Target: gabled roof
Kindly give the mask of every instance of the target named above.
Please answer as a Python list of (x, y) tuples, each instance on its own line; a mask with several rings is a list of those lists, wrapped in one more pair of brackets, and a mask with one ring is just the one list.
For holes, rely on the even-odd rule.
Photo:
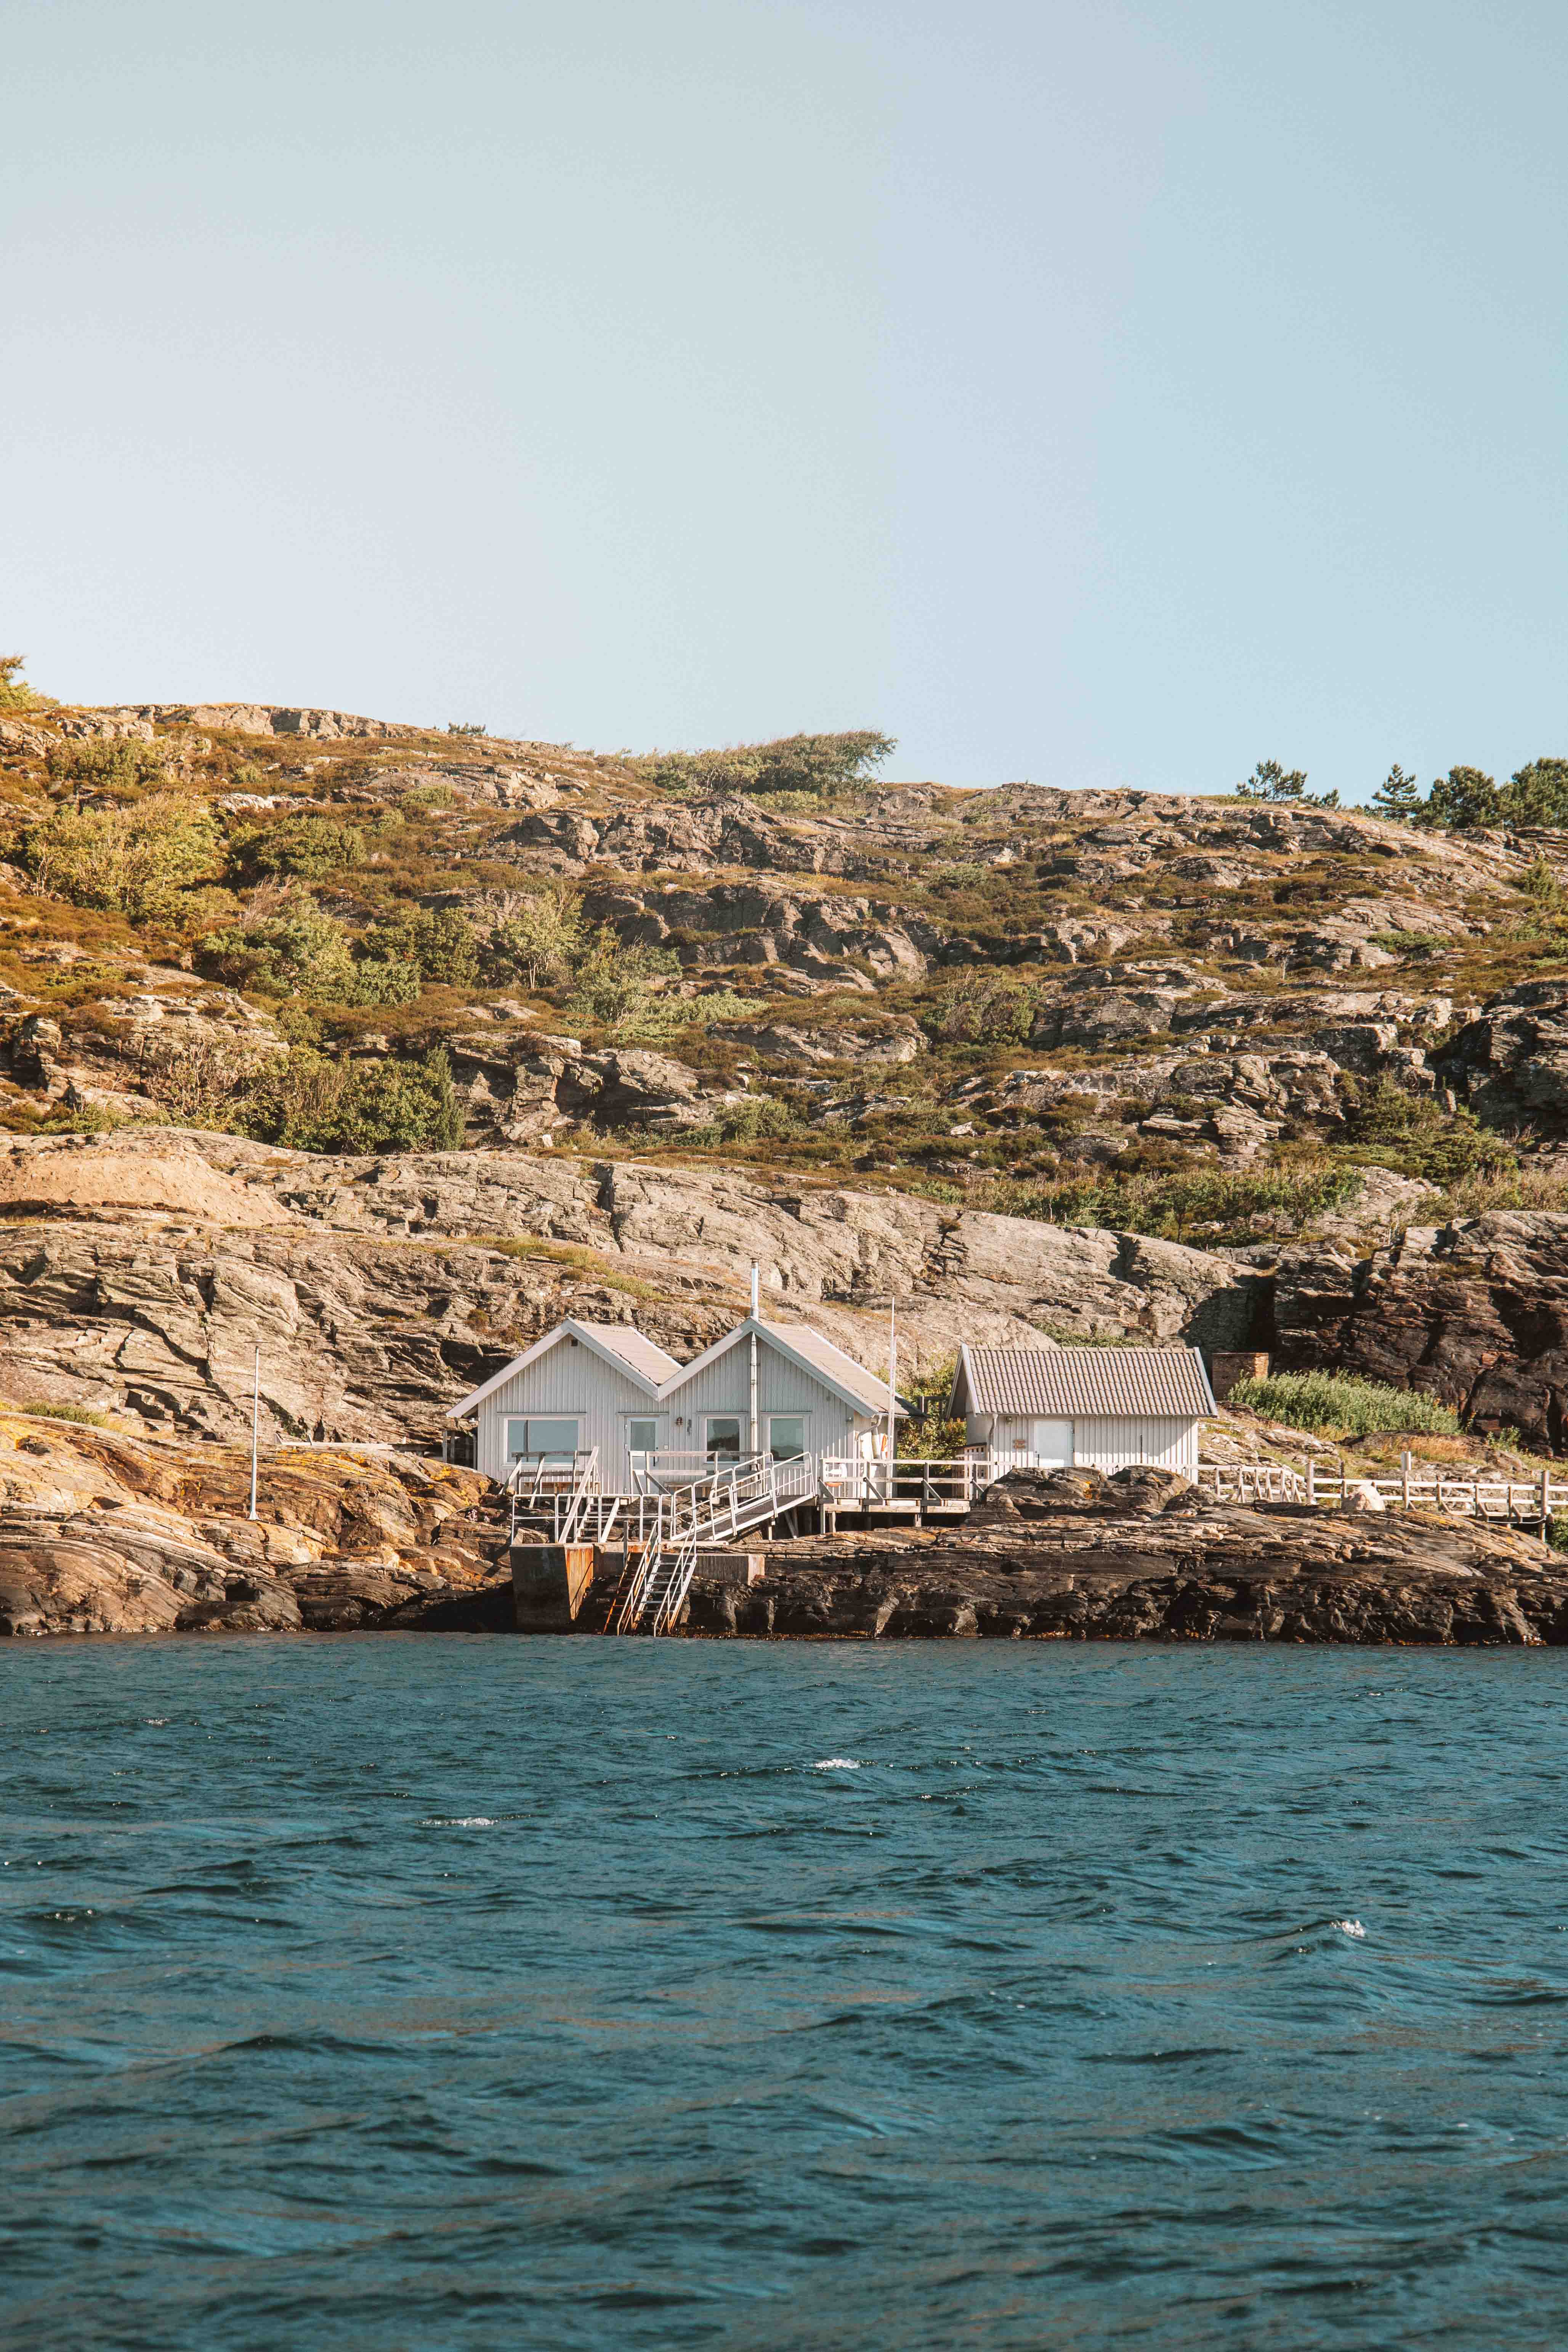
[(1152, 1415), (1198, 1418), (1213, 1414), (1216, 1409), (1201, 1354), (1194, 1349), (1091, 1348), (1066, 1347), (1050, 1349), (973, 1348), (963, 1347), (949, 1400), (949, 1417), (960, 1417), (968, 1412), (1023, 1416)]
[[(825, 1336), (805, 1324), (782, 1324), (750, 1317), (666, 1381), (659, 1394), (667, 1399), (689, 1380), (754, 1331), (764, 1341), (816, 1379), (858, 1412), (874, 1415), (887, 1413), (888, 1381), (867, 1370)], [(897, 1399), (897, 1414), (907, 1415), (909, 1408), (906, 1401)]]
[(617, 1369), (654, 1400), (659, 1394), (660, 1387), (681, 1370), (678, 1360), (640, 1332), (626, 1325), (588, 1324), (569, 1318), (448, 1410), (446, 1418), (455, 1421), (465, 1416), (521, 1370), (564, 1339), (573, 1339)]

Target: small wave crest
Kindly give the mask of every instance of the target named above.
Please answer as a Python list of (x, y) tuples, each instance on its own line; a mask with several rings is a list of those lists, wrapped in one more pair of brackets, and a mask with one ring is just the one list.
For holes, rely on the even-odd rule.
[(1343, 1918), (1331, 1921), (1331, 1925), (1349, 1937), (1355, 1939), (1364, 1939), (1366, 1931), (1358, 1918)]
[(837, 1757), (818, 1760), (812, 1769), (818, 1771), (850, 1771), (861, 1769), (860, 1760)]
[(438, 1827), (480, 1828), (499, 1825), (496, 1817), (474, 1816), (470, 1817), (426, 1817), (421, 1822), (421, 1826)]

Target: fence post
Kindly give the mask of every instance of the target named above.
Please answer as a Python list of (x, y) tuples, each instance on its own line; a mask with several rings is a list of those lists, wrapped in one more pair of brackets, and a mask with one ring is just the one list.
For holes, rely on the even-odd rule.
[(1402, 1454), (1402, 1506), (1406, 1512), (1412, 1507), (1412, 1454), (1407, 1450)]
[(1309, 1507), (1315, 1507), (1317, 1503), (1316, 1486), (1316, 1458), (1309, 1454), (1306, 1465), (1306, 1498)]
[(1540, 1501), (1542, 1538), (1544, 1544), (1549, 1544), (1548, 1525), (1551, 1513), (1551, 1491), (1549, 1469), (1543, 1469), (1541, 1475), (1541, 1493)]

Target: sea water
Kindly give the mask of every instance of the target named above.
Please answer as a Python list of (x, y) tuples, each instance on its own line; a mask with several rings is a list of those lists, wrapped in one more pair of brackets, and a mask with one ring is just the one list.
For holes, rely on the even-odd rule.
[(1568, 1655), (956, 1643), (812, 1645), (370, 1636), (2, 1645), (0, 1679), (0, 2339), (25, 2347), (1545, 2347), (1568, 2342), (1568, 1883), (1564, 1876)]

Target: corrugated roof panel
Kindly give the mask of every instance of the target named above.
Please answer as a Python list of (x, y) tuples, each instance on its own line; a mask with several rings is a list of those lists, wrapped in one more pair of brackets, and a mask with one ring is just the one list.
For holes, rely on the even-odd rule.
[(862, 1402), (869, 1412), (886, 1414), (888, 1396), (888, 1381), (865, 1369), (823, 1334), (807, 1325), (776, 1323), (759, 1318), (761, 1328), (773, 1334), (795, 1352)]
[(601, 1347), (619, 1357), (646, 1381), (660, 1385), (681, 1369), (677, 1360), (636, 1328), (627, 1325), (583, 1322), (576, 1327), (592, 1337)]
[(971, 1412), (1040, 1416), (1118, 1415), (1207, 1416), (1215, 1409), (1200, 1354), (1189, 1348), (1165, 1349), (1065, 1347), (1049, 1350), (969, 1348), (965, 1352)]

